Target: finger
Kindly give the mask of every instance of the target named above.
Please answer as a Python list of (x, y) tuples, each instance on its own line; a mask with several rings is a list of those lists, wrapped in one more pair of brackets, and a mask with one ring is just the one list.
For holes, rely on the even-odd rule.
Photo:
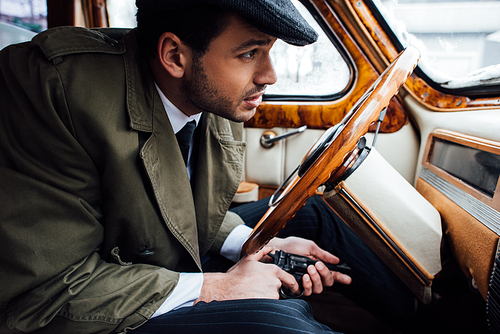
[(343, 284), (348, 285), (352, 282), (352, 278), (349, 276), (345, 274), (338, 272), (332, 272), (334, 282)]
[(296, 294), (300, 294), (300, 287), (296, 280), (294, 276), (288, 273), (283, 270), (279, 269), (279, 272), (278, 277), (282, 283), (283, 286), (289, 289), (292, 293)]
[(254, 260), (259, 261), (270, 252), (274, 249), (273, 248), (272, 246), (265, 246), (256, 253), (251, 255), (248, 255), (248, 258)]
[(322, 293), (323, 289), (322, 279), (315, 266), (311, 265), (307, 268), (307, 272), (309, 276), (312, 283), (312, 292), (316, 294)]
[(311, 256), (317, 260), (327, 263), (336, 264), (340, 263), (340, 259), (336, 256), (330, 253), (329, 252), (318, 247), (314, 247), (311, 251)]
[(339, 258), (327, 251), (318, 246), (316, 243), (310, 240), (301, 240), (302, 242), (302, 246), (304, 247), (303, 251), (307, 254), (302, 254), (308, 256), (317, 260), (320, 260), (329, 263), (337, 264), (339, 262)]
[(317, 261), (319, 262), (316, 262), (315, 267), (319, 274), (321, 278), (323, 286), (325, 287), (329, 287), (333, 285), (334, 283), (334, 277), (332, 273), (329, 269), (329, 268), (324, 265), (321, 261)]
[(263, 254), (259, 261), (263, 262), (264, 263), (273, 263), (273, 258), (267, 254), (272, 253), (275, 249), (274, 246), (268, 245), (262, 249)]
[(313, 284), (308, 274), (304, 274), (302, 278), (302, 287), (304, 292), (303, 295), (305, 296), (309, 296), (312, 294)]

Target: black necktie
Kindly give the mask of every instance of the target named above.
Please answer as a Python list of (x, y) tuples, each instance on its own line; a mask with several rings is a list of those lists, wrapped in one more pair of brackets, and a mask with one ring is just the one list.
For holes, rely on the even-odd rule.
[(186, 123), (184, 127), (178, 132), (176, 134), (177, 140), (182, 153), (183, 158), (186, 165), (187, 165), (188, 156), (191, 139), (193, 135), (196, 125), (195, 121), (191, 121), (187, 123)]

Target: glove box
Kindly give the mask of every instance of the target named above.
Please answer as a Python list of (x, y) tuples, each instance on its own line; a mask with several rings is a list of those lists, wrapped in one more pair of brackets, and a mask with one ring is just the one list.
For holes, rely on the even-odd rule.
[(355, 233), (362, 238), (407, 285), (423, 303), (429, 303), (432, 299), (432, 293), (431, 288), (434, 277), (441, 269), (441, 262), (440, 251), (442, 236), (441, 220), (438, 211), (381, 156), (373, 147), (366, 158), (355, 171), (344, 180), (337, 184), (333, 190), (324, 193), (324, 197), (327, 202)]

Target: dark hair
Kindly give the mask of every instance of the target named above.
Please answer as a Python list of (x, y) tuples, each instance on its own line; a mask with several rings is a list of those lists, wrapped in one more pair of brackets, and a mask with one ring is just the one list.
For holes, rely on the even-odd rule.
[(188, 9), (180, 10), (166, 11), (138, 10), (137, 15), (137, 25), (139, 42), (141, 49), (145, 50), (150, 57), (154, 57), (157, 53), (157, 45), (159, 37), (165, 32), (171, 32), (178, 36), (182, 42), (189, 46), (192, 50), (195, 58), (201, 57), (207, 51), (211, 41), (222, 33), (227, 27), (229, 23), (228, 18), (228, 13), (219, 7), (208, 5), (200, 5)]

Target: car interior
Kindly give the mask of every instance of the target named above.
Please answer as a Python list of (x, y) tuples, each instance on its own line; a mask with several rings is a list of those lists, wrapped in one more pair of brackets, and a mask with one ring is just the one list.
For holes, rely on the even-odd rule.
[[(346, 223), (374, 250), (414, 293), (416, 298), (415, 320), (409, 333), (500, 333), (500, 263), (499, 246), (500, 224), (500, 7), (500, 1), (412, 0), (293, 0), (296, 6), (321, 36), (316, 44), (299, 48), (277, 41), (272, 56), (279, 83), (269, 88), (254, 117), (245, 123), (244, 139), (247, 144), (243, 178), (233, 205), (270, 197), (270, 209), (243, 248), (249, 253), (258, 249), (279, 230), (308, 197), (318, 193)], [(92, 28), (134, 28), (134, 0), (47, 0), (47, 27), (74, 25)], [(322, 294), (304, 298), (312, 304), (316, 319), (344, 333), (401, 333), (342, 294), (336, 285)], [(29, 39), (35, 34), (12, 24), (0, 24), (1, 47)]]

